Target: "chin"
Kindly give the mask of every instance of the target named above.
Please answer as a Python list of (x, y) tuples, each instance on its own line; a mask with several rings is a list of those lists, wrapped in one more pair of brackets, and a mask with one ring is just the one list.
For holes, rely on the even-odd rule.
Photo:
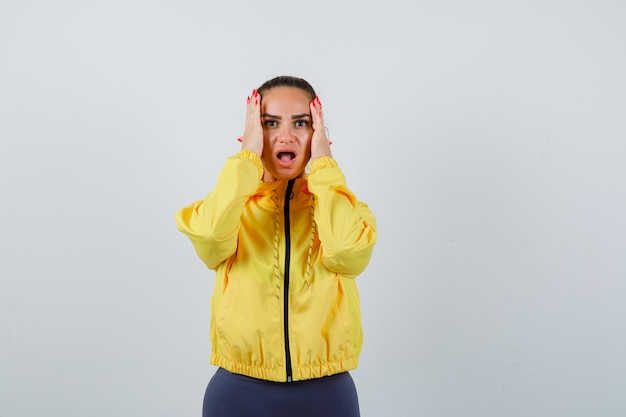
[(287, 170), (281, 169), (283, 170), (276, 171), (272, 173), (268, 173), (276, 180), (289, 180), (291, 179), (304, 177), (304, 169), (300, 170), (301, 171), (295, 170)]
[(278, 177), (279, 179), (288, 180), (298, 178), (300, 178), (304, 176), (304, 171), (302, 171), (298, 173), (295, 172), (281, 175)]

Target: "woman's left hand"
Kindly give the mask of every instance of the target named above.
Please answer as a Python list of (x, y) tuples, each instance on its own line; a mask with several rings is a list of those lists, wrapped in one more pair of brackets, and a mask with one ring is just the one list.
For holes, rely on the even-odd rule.
[(320, 157), (333, 157), (330, 148), (330, 143), (327, 136), (324, 122), (321, 102), (317, 96), (310, 104), (312, 120), (313, 133), (311, 141), (311, 160), (314, 160)]

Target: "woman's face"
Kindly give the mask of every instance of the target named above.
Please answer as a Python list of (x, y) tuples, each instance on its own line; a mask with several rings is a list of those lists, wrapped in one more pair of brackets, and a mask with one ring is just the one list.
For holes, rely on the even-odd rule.
[(262, 158), (265, 170), (264, 181), (268, 182), (278, 180), (290, 179), (303, 176), (305, 168), (311, 156), (310, 143), (313, 132), (310, 105), (311, 100), (305, 92), (295, 87), (275, 87), (263, 93), (261, 103), (261, 122), (263, 129), (264, 140)]

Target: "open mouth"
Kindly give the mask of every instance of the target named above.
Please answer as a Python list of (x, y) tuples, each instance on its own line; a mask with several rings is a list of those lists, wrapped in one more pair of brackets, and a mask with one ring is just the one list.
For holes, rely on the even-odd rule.
[(294, 152), (288, 151), (281, 151), (276, 154), (278, 165), (284, 168), (288, 168), (292, 167), (295, 163), (296, 155)]
[(288, 162), (292, 160), (296, 157), (295, 153), (291, 152), (280, 152), (277, 154), (277, 158), (281, 161), (284, 162)]

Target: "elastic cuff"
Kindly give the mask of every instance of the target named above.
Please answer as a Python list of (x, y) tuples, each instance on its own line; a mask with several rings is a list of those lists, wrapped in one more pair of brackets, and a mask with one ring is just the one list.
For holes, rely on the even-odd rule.
[(252, 161), (255, 165), (259, 174), (259, 179), (263, 177), (264, 169), (263, 164), (259, 155), (251, 150), (245, 149), (241, 149), (236, 156), (241, 159), (247, 159)]
[(312, 173), (318, 170), (319, 169), (326, 167), (337, 167), (338, 165), (336, 161), (331, 157), (319, 157), (312, 161), (310, 165), (310, 172)]

